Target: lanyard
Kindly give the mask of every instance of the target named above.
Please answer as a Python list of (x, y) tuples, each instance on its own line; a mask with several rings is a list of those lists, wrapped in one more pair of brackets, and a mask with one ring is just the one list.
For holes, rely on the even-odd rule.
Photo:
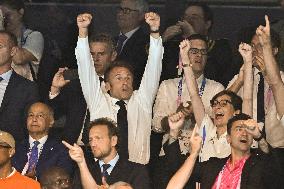
[[(178, 107), (181, 103), (182, 89), (183, 77), (181, 77), (180, 81), (179, 79), (178, 88), (178, 94), (177, 101), (177, 105)], [(202, 95), (203, 95), (206, 83), (206, 81), (205, 76), (202, 81), (202, 83), (199, 89), (199, 96), (202, 97)]]

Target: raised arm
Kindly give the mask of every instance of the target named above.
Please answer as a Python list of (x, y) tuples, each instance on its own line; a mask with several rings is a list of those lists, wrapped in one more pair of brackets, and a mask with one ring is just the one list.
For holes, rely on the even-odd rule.
[(167, 186), (167, 189), (182, 189), (188, 181), (193, 171), (194, 166), (201, 148), (202, 139), (201, 137), (197, 135), (197, 128), (196, 126), (193, 130), (192, 135), (190, 139), (191, 147), (191, 152), (190, 156), (186, 159), (184, 163), (181, 167), (174, 175), (170, 180)]
[(159, 33), (160, 21), (160, 16), (155, 13), (151, 12), (145, 14), (145, 18), (146, 24), (147, 22), (150, 27), (150, 42), (149, 53), (147, 62), (142, 80), (139, 88), (138, 93), (140, 97), (140, 103), (142, 103), (146, 109), (151, 111), (152, 110), (153, 102), (155, 98), (159, 85), (159, 83), (162, 67), (163, 48), (162, 44), (162, 40)]
[(91, 23), (92, 17), (90, 14), (86, 13), (77, 16), (77, 23), (79, 31), (79, 35), (76, 49), (75, 50), (76, 57), (78, 66), (78, 72), (82, 89), (87, 105), (90, 110), (91, 115), (91, 119), (92, 119), (95, 111), (100, 104), (100, 101), (103, 95), (103, 93), (100, 87), (100, 83), (99, 78), (95, 70), (93, 60), (90, 52), (88, 40), (88, 27)]
[(200, 129), (202, 121), (205, 115), (205, 111), (203, 103), (200, 97), (198, 92), (198, 88), (196, 80), (193, 72), (188, 54), (190, 47), (190, 42), (187, 40), (183, 40), (180, 44), (180, 53), (183, 64), (184, 74), (186, 82), (187, 88), (189, 92), (191, 99), (191, 100), (193, 111), (197, 125)]
[(265, 16), (266, 25), (264, 26), (259, 26), (256, 31), (256, 33), (262, 46), (263, 52), (264, 63), (265, 69), (263, 70), (263, 74), (265, 77), (269, 85), (272, 90), (275, 101), (278, 114), (281, 118), (284, 114), (284, 86), (276, 60), (273, 53), (273, 50), (277, 50), (272, 48), (270, 32), (270, 23), (268, 17), (269, 16)]
[(83, 150), (76, 144), (73, 145), (73, 146), (64, 141), (61, 142), (69, 149), (69, 154), (71, 158), (72, 159), (76, 162), (79, 168), (80, 172), (81, 181), (83, 188), (84, 189), (99, 189), (99, 186), (94, 179), (91, 174), (87, 166), (84, 156)]
[(253, 112), (253, 107), (252, 103), (253, 97), (253, 79), (252, 60), (252, 50), (251, 46), (245, 43), (241, 43), (239, 46), (239, 51), (243, 58), (244, 63), (243, 67), (244, 71), (244, 77), (243, 75), (244, 81), (243, 99), (242, 112), (251, 116), (252, 116)]

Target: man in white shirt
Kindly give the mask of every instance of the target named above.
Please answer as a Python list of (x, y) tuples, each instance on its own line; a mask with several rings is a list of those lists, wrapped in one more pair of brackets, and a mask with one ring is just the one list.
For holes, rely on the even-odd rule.
[(48, 135), (50, 129), (53, 125), (54, 121), (53, 115), (53, 111), (50, 107), (42, 103), (38, 102), (33, 104), (32, 104), (28, 111), (27, 116), (27, 127), (29, 134), (29, 138), (17, 144), (15, 156), (13, 158), (13, 166), (24, 175), (28, 176), (32, 178), (40, 177), (42, 172), (46, 169), (52, 166), (58, 166), (64, 168), (67, 172), (72, 173), (72, 168), (73, 168), (71, 159), (68, 156), (68, 152), (62, 143), (49, 136)]
[[(108, 70), (105, 73), (105, 82), (107, 93), (100, 89), (99, 78), (94, 69), (88, 43), (88, 27), (91, 22), (92, 16), (89, 14), (82, 14), (77, 17), (77, 22), (79, 29), (79, 36), (77, 46), (75, 51), (77, 60), (79, 76), (86, 102), (90, 112), (91, 120), (102, 117), (108, 117), (120, 123), (121, 119), (117, 119), (117, 116), (128, 121), (122, 120), (125, 124), (122, 126), (128, 125), (124, 131), (128, 132), (126, 139), (130, 142), (123, 148), (126, 148), (126, 153), (129, 153), (129, 160), (137, 163), (146, 164), (148, 163), (150, 154), (150, 136), (151, 128), (152, 106), (158, 88), (162, 65), (162, 58), (163, 52), (162, 41), (159, 33), (160, 19), (159, 15), (152, 13), (147, 13), (145, 16), (146, 21), (150, 27), (150, 43), (148, 60), (139, 90), (133, 92), (133, 74), (127, 64), (119, 62), (110, 66)], [(122, 111), (123, 109), (125, 116), (120, 116)], [(126, 132), (120, 132), (121, 136)], [(122, 144), (126, 141), (122, 139)], [(119, 105), (116, 103), (124, 103)]]

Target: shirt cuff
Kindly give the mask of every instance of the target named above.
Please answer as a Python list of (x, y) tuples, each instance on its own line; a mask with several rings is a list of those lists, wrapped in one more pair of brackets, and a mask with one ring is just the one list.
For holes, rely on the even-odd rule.
[(50, 90), (49, 93), (49, 99), (51, 99), (51, 100), (58, 96), (60, 92), (55, 94), (52, 94)]

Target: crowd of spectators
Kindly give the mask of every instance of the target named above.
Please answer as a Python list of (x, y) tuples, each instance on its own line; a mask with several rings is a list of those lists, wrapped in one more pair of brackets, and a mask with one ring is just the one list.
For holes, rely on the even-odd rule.
[[(238, 55), (234, 55), (228, 39), (215, 39), (210, 35), (214, 22), (214, 15), (210, 7), (203, 3), (189, 3), (180, 14), (180, 21), (162, 30), (160, 25), (163, 18), (157, 13), (149, 11), (149, 6), (146, 0), (121, 0), (116, 14), (119, 31), (116, 37), (106, 33), (97, 33), (95, 29), (101, 26), (91, 25), (98, 16), (83, 11), (77, 15), (75, 33), (76, 37), (62, 33), (58, 34), (52, 29), (40, 32), (26, 27), (24, 16), (26, 13), (25, 2), (36, 2), (17, 0), (0, 0), (0, 189), (20, 188), (67, 189), (183, 189), (217, 188), (284, 189), (284, 77), (278, 66), (283, 62), (283, 21), (270, 22), (268, 15), (263, 15), (264, 25), (243, 29), (249, 40), (239, 43)], [(56, 8), (48, 10), (57, 15)], [(235, 62), (240, 64), (240, 69), (236, 70)], [(61, 42), (65, 38), (70, 42)]]

